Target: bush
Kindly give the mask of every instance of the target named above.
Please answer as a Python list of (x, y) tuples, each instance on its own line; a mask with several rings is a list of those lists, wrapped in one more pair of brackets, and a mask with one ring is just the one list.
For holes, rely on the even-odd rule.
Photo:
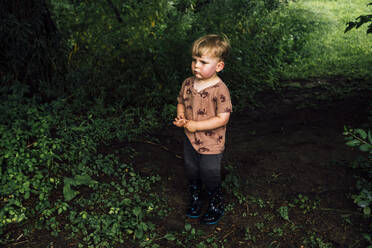
[[(153, 224), (148, 220), (149, 216), (160, 215), (166, 213), (158, 207), (159, 197), (148, 193), (153, 185), (161, 179), (156, 175), (144, 177), (135, 172), (130, 162), (118, 161), (119, 150), (107, 155), (99, 150), (99, 145), (115, 141), (128, 142), (152, 129), (157, 125), (153, 113), (137, 108), (128, 108), (124, 111), (117, 112), (118, 109), (108, 108), (95, 104), (96, 108), (76, 113), (73, 107), (63, 99), (41, 104), (38, 98), (27, 98), (23, 96), (29, 92), (25, 85), (14, 83), (11, 87), (0, 87), (1, 110), (0, 121), (0, 188), (0, 220), (0, 244), (6, 244), (10, 239), (8, 231), (12, 225), (23, 226), (26, 235), (36, 228), (50, 231), (53, 236), (62, 231), (69, 232), (72, 237), (81, 240), (89, 247), (104, 247), (108, 244), (122, 243), (126, 240), (138, 240), (150, 243), (155, 235)], [(120, 150), (121, 156), (133, 156), (131, 148)]]
[(368, 154), (366, 159), (361, 159), (356, 161), (352, 164), (352, 168), (357, 172), (356, 175), (357, 181), (356, 186), (360, 193), (352, 196), (354, 201), (358, 206), (362, 208), (364, 215), (371, 216), (372, 196), (372, 134), (370, 130), (367, 132), (362, 129), (351, 129), (345, 128), (344, 134), (347, 140), (346, 145), (352, 147), (359, 147), (360, 150)]
[[(255, 93), (268, 87), (274, 87), (279, 76), (278, 70), (283, 63), (294, 63), (297, 56), (302, 55), (302, 45), (311, 29), (308, 19), (299, 17), (294, 11), (284, 8), (285, 4), (278, 0), (247, 1), (243, 0), (211, 1), (200, 1), (184, 0), (172, 1), (158, 0), (156, 1), (128, 1), (124, 4), (119, 1), (111, 1), (114, 5), (108, 6), (107, 1), (85, 2), (53, 1), (55, 19), (69, 46), (69, 70), (67, 76), (72, 75), (69, 88), (76, 89), (74, 77), (79, 76), (79, 84), (83, 86), (89, 99), (102, 98), (105, 104), (113, 104), (119, 101), (124, 106), (156, 107), (160, 113), (168, 104), (175, 104), (175, 97), (178, 93), (181, 82), (191, 74), (189, 70), (190, 58), (190, 47), (193, 40), (207, 33), (225, 33), (231, 40), (233, 49), (231, 58), (221, 76), (230, 86), (237, 110), (254, 102)], [(296, 21), (291, 20), (295, 17)]]

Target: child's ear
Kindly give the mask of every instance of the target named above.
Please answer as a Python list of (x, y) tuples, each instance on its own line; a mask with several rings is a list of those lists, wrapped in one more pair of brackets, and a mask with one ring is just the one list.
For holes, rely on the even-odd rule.
[(224, 66), (225, 65), (223, 61), (219, 61), (221, 62), (218, 62), (216, 68), (216, 72), (219, 72), (223, 70)]

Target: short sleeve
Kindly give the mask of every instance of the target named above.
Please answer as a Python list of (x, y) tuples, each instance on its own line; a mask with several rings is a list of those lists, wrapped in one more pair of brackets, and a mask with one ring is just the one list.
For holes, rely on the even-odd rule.
[(178, 104), (184, 104), (184, 99), (183, 99), (185, 84), (185, 82), (184, 82), (181, 87), (179, 94), (178, 93), (177, 100)]
[(231, 113), (232, 111), (232, 106), (230, 94), (228, 89), (226, 85), (223, 83), (218, 89), (216, 93), (216, 112), (217, 114), (224, 113)]
[(177, 99), (178, 104), (184, 104), (185, 98), (184, 100), (185, 94), (185, 90), (188, 89), (189, 91), (189, 88), (192, 83), (192, 77), (185, 79), (184, 82), (183, 82), (178, 96)]

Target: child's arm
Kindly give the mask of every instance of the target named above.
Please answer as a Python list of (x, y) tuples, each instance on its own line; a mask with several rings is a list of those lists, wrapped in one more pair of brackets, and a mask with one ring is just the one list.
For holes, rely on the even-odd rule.
[(177, 103), (177, 118), (181, 119), (185, 119), (185, 113), (184, 115), (185, 111), (185, 107), (184, 105), (179, 103), (178, 105)]
[(177, 103), (177, 116), (174, 121), (173, 124), (177, 126), (178, 127), (184, 127), (185, 123), (186, 125), (185, 113), (184, 115), (185, 109), (184, 105), (179, 103), (178, 105)]
[(190, 120), (185, 123), (187, 124), (183, 126), (190, 132), (201, 131), (202, 131), (215, 129), (224, 126), (228, 123), (230, 115), (229, 111), (224, 113), (221, 113), (214, 117), (209, 118), (211, 119), (200, 121), (194, 121)]

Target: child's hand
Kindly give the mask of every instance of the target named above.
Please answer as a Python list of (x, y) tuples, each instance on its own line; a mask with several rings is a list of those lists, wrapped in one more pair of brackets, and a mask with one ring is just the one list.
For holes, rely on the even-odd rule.
[(193, 132), (197, 131), (197, 125), (196, 121), (188, 120), (184, 126), (184, 128), (186, 128), (189, 132)]
[(174, 122), (173, 120), (173, 124), (177, 126), (178, 127), (184, 127), (184, 126), (187, 122), (187, 120), (183, 117), (177, 117), (176, 117)]

